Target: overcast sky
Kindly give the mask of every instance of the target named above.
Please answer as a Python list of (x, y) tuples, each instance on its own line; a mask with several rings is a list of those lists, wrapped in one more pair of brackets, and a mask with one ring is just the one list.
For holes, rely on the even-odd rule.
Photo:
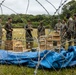
[[(28, 3), (28, 0), (4, 0), (6, 1), (2, 4), (10, 8), (19, 14), (21, 13), (26, 14), (31, 14), (35, 15), (40, 14), (47, 14), (47, 13), (40, 5), (36, 0), (29, 0), (29, 5), (27, 13), (26, 12), (27, 7)], [(47, 2), (46, 1), (46, 0), (38, 0), (47, 10), (50, 14), (51, 15), (53, 15), (56, 10)], [(2, 9), (3, 13), (1, 11), (1, 7), (0, 10), (0, 14), (15, 14), (14, 12), (3, 6), (2, 5)], [(50, 2), (56, 7), (56, 9), (59, 7), (61, 0), (48, 0)], [(62, 4), (64, 1), (66, 0), (62, 0)], [(0, 4), (2, 1), (3, 0), (0, 0)], [(72, 0), (68, 0), (67, 2), (68, 2)], [(60, 9), (60, 11), (61, 11), (61, 10)]]

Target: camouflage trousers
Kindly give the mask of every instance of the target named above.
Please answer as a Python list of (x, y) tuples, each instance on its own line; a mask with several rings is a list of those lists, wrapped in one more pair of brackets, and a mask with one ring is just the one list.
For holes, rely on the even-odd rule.
[(71, 46), (72, 44), (72, 40), (71, 42), (73, 35), (73, 33), (71, 32), (67, 32), (67, 36), (68, 46)]
[(76, 47), (76, 32), (74, 32), (74, 44)]
[(2, 41), (2, 36), (0, 36), (0, 47), (1, 49)]
[(67, 39), (68, 43), (68, 46), (71, 46), (72, 45), (72, 41), (71, 41), (73, 37), (73, 33), (69, 32), (67, 32), (63, 35), (62, 33), (61, 40), (61, 44), (64, 48), (65, 47), (66, 41)]
[(66, 32), (63, 36), (61, 33), (61, 46), (65, 48), (66, 40)]

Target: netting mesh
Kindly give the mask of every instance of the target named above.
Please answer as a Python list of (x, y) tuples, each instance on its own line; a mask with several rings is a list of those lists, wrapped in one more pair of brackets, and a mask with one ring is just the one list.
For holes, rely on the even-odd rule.
[[(13, 65), (9, 63), (8, 65), (7, 62), (9, 61), (5, 60), (4, 59), (5, 65), (2, 63), (1, 62), (0, 69), (0, 74), (3, 75), (41, 75), (41, 73), (44, 75), (49, 75), (47, 74), (52, 75), (69, 75), (68, 69), (69, 70), (71, 71), (70, 74), (71, 75), (75, 75), (76, 73), (74, 69), (75, 68), (70, 67), (70, 69), (66, 68), (65, 67), (63, 71), (63, 69), (58, 69), (58, 70), (53, 67), (55, 66), (52, 66), (52, 69), (45, 69), (43, 66), (42, 68), (38, 70), (40, 63), (45, 57), (46, 59), (47, 54), (49, 54), (49, 52), (45, 54), (43, 58), (40, 59), (40, 47), (39, 43), (40, 45), (39, 38), (38, 40), (36, 36), (33, 37), (34, 42), (34, 46), (35, 44), (38, 52), (38, 60), (37, 58), (38, 62), (36, 66), (36, 68), (28, 68), (28, 66), (24, 67), (26, 66), (20, 64), (16, 65)], [(24, 51), (28, 51), (26, 49), (26, 43), (24, 43), (28, 40), (25, 39), (25, 31), (26, 30), (22, 29), (17, 30), (19, 29), (14, 29), (13, 34), (13, 39), (11, 40), (15, 40), (12, 42), (15, 42), (14, 45), (17, 43), (19, 43), (17, 45), (18, 47), (21, 43), (22, 45), (22, 47)], [(50, 1), (46, 0), (46, 2), (47, 2), (53, 6), (53, 8), (57, 11), (54, 12), (54, 16), (57, 12), (59, 16), (59, 12), (60, 8), (69, 0), (63, 0), (65, 1), (61, 0), (60, 3), (60, 4), (58, 8), (55, 7)], [(14, 10), (12, 9), (8, 6), (4, 5), (4, 2), (6, 2), (6, 0), (2, 0), (4, 1), (1, 1), (0, 5), (1, 11), (1, 16), (3, 13), (3, 7), (7, 8), (7, 9), (12, 11), (13, 12), (18, 15), (18, 13)], [(5, 44), (6, 39), (5, 38), (6, 38), (5, 34), (6, 36), (6, 32), (7, 31), (3, 30), (4, 31), (3, 36), (4, 34), (4, 38), (2, 40), (1, 39), (2, 43), (1, 49), (5, 49), (5, 45), (6, 47), (8, 44), (8, 48), (10, 44), (10, 46), (12, 45), (8, 42), (9, 43)], [(46, 8), (44, 7), (42, 3), (41, 3), (37, 0), (35, 0), (46, 12), (50, 17), (50, 14)], [(27, 8), (26, 9), (26, 13), (27, 13), (29, 8), (30, 2), (30, 0), (28, 0)], [(8, 58), (8, 51), (12, 51), (11, 50), (7, 50), (7, 56), (5, 58), (9, 59)], [(15, 58), (17, 58), (19, 64), (20, 63), (20, 59), (18, 59), (16, 55)], [(47, 30), (45, 31), (49, 31), (46, 35), (48, 36), (50, 32), (51, 31)], [(66, 42), (74, 41), (74, 39), (73, 39), (69, 41)], [(34, 62), (33, 59), (30, 58), (31, 61)], [(51, 49), (54, 50), (56, 50), (54, 49), (58, 47), (56, 47)], [(47, 60), (48, 64), (50, 64), (49, 60), (48, 62)], [(31, 33), (36, 33), (34, 31)], [(18, 53), (15, 51), (15, 52), (13, 51), (14, 53)], [(18, 17), (22, 19), (20, 16)], [(1, 58), (2, 58), (1, 54), (0, 57)], [(27, 57), (29, 57), (28, 54)], [(63, 72), (64, 70), (65, 72), (65, 73)], [(4, 54), (3, 52), (2, 54)], [(67, 59), (66, 61), (68, 61)], [(66, 73), (67, 71), (68, 73)]]

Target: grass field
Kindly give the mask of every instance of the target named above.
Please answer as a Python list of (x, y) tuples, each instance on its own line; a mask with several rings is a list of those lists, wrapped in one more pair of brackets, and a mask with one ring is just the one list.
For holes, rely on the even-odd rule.
[[(13, 40), (21, 40), (23, 44), (25, 50), (26, 48), (26, 43), (25, 40), (26, 42), (25, 34), (26, 36), (25, 31), (23, 28), (14, 28), (13, 31)], [(33, 38), (37, 38), (37, 29), (33, 29), (32, 33), (33, 37)], [(34, 49), (36, 47), (38, 47), (38, 43), (36, 39), (34, 39), (33, 45)], [(4, 40), (5, 42), (6, 38), (6, 32), (3, 28), (3, 36), (2, 40)], [(45, 29), (45, 35), (52, 34), (52, 32), (50, 32), (50, 29)], [(67, 46), (66, 44), (66, 48), (67, 50)], [(2, 47), (3, 49), (5, 48), (3, 47)], [(51, 29), (51, 31), (52, 31), (52, 30)], [(4, 46), (4, 43), (3, 44)]]
[[(0, 75), (34, 75), (35, 68), (29, 68), (26, 66), (27, 67), (23, 66), (19, 65), (21, 66), (13, 65), (0, 65)], [(60, 70), (52, 69), (38, 69), (37, 75), (76, 75), (76, 67), (69, 67), (71, 68), (58, 69)], [(25, 39), (25, 31), (22, 29), (14, 29), (13, 34), (13, 39)], [(37, 37), (37, 31), (35, 28), (32, 33), (33, 33), (33, 37)], [(5, 34), (5, 30), (4, 33), (3, 40), (5, 40), (6, 39)], [(46, 35), (49, 33), (47, 29), (46, 30)], [(35, 41), (34, 46), (37, 46), (37, 44)]]
[[(13, 40), (21, 40), (23, 44), (24, 48), (25, 48), (26, 45), (25, 40), (26, 42), (25, 34), (25, 30), (22, 28), (14, 28), (13, 31)], [(37, 29), (33, 29), (32, 33), (33, 37), (33, 38), (37, 38)], [(1, 39), (6, 40), (6, 32), (3, 28), (3, 38)], [(38, 45), (37, 40), (34, 40), (34, 44), (33, 47), (37, 47)], [(49, 33), (49, 29), (46, 29), (45, 32), (46, 35), (50, 34)]]
[[(0, 75), (34, 75), (35, 68), (30, 68), (23, 66), (9, 65), (0, 65)], [(66, 68), (57, 70), (51, 69), (38, 69), (37, 71), (37, 75), (76, 75), (76, 67), (72, 67), (70, 68)]]

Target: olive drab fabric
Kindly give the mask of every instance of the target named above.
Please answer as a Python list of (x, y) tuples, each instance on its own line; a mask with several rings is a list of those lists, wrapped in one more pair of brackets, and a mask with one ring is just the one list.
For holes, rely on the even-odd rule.
[(3, 36), (2, 28), (2, 24), (0, 22), (0, 46), (1, 48), (2, 40), (2, 34)]
[(37, 30), (38, 35), (38, 38), (43, 35), (45, 35), (45, 28), (46, 27), (39, 25), (37, 29), (38, 31)]
[(6, 35), (6, 39), (8, 40), (12, 40), (12, 33), (13, 29), (12, 24), (7, 22), (5, 25)]
[(73, 32), (74, 22), (72, 18), (70, 17), (67, 22), (67, 39), (69, 42), (69, 46), (73, 45), (72, 44), (72, 41), (69, 40), (72, 40), (73, 36)]
[[(26, 49), (31, 48), (32, 50), (33, 44), (33, 37), (31, 31), (33, 31), (33, 30), (31, 22), (28, 22), (28, 24), (24, 26), (25, 32), (26, 44), (26, 48), (28, 48)], [(30, 44), (30, 48), (29, 46), (28, 44)]]
[(76, 45), (76, 19), (75, 17), (74, 24), (74, 40), (75, 38), (74, 42), (75, 47)]
[(45, 22), (41, 21), (40, 20), (39, 25), (37, 28), (37, 32), (38, 38), (43, 35), (45, 35), (45, 30), (44, 23)]
[(62, 26), (61, 19), (58, 19), (57, 23), (56, 24), (54, 29), (57, 31), (60, 31)]
[(61, 33), (61, 46), (65, 48), (66, 41), (67, 33), (66, 35), (67, 29), (67, 23), (65, 21), (63, 24), (62, 22)]

